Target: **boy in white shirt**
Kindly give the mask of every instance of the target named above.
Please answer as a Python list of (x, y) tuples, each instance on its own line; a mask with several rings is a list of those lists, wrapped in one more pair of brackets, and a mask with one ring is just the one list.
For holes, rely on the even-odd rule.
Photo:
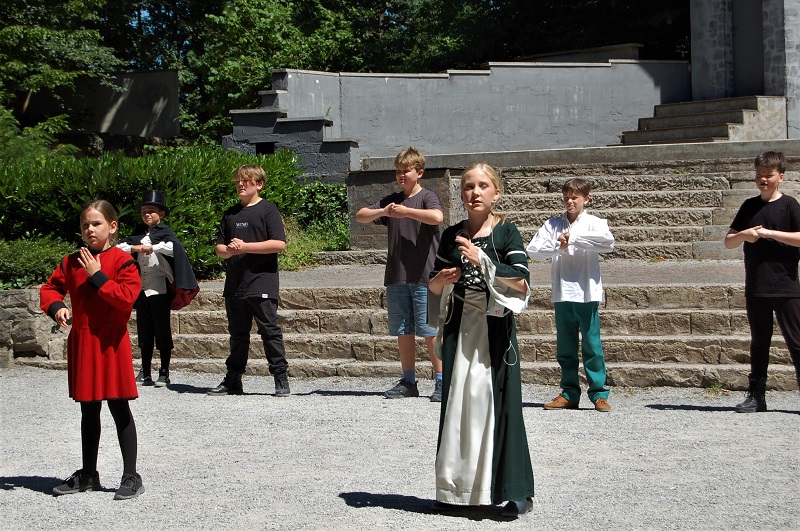
[(590, 199), (591, 185), (583, 179), (573, 178), (562, 186), (563, 202), (566, 210), (563, 215), (549, 219), (538, 231), (526, 249), (530, 259), (541, 261), (552, 258), (551, 283), (557, 333), (557, 360), (562, 370), (561, 383), (562, 393), (550, 402), (544, 404), (544, 409), (578, 409), (581, 392), (578, 372), (579, 368), (578, 348), (580, 335), (584, 368), (589, 386), (587, 393), (598, 412), (609, 412), (611, 408), (607, 399), (610, 391), (606, 387), (606, 366), (600, 338), (599, 305), (604, 299), (598, 253), (613, 252), (614, 240), (606, 220), (590, 214), (584, 210)]

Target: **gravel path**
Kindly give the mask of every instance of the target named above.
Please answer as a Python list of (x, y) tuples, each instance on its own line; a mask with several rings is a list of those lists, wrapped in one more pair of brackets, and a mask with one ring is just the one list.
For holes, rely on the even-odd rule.
[[(379, 393), (395, 383), (387, 379), (291, 379), (293, 396), (282, 400), (271, 396), (272, 378), (246, 377), (244, 397), (208, 397), (204, 390), (218, 383), (219, 375), (175, 373), (171, 389), (144, 388), (132, 406), (139, 434), (139, 468), (147, 491), (134, 501), (111, 501), (122, 471), (112, 418), (104, 406), (99, 468), (105, 491), (53, 497), (49, 491), (80, 465), (80, 408), (67, 397), (65, 372), (30, 368), (0, 369), (0, 529), (312, 529), (317, 530), (564, 529), (800, 529), (800, 397), (797, 392), (768, 394), (769, 413), (744, 415), (731, 411), (741, 394), (699, 389), (613, 389), (610, 399), (615, 411), (603, 415), (590, 410), (555, 412), (541, 410), (541, 404), (556, 395), (555, 387), (524, 385), (525, 417), (537, 485), (532, 513), (515, 522), (502, 521), (493, 510), (469, 511), (460, 517), (430, 514), (434, 483), (433, 462), (439, 409), (425, 399), (384, 400)], [(420, 388), (428, 392), (433, 384), (425, 381)]]

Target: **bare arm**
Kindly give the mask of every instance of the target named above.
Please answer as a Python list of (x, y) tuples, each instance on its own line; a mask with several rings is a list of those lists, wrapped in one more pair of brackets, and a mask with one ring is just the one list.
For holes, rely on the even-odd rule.
[(761, 226), (757, 226), (743, 231), (737, 231), (731, 228), (724, 238), (724, 244), (727, 249), (733, 249), (745, 242), (752, 243), (756, 242), (759, 238), (758, 230), (761, 230)]
[(238, 238), (234, 238), (227, 246), (221, 244), (217, 244), (215, 251), (218, 256), (225, 259), (238, 255), (245, 254), (270, 254), (284, 252), (286, 244), (284, 240), (269, 240), (258, 242), (245, 242)]
[(380, 217), (388, 215), (388, 210), (390, 206), (395, 205), (392, 202), (391, 204), (382, 209), (373, 209), (366, 207), (363, 208), (358, 211), (355, 216), (356, 221), (360, 223), (369, 223)]
[(795, 247), (800, 247), (800, 232), (790, 232), (780, 231), (762, 228), (754, 229), (760, 238), (765, 238), (770, 239)]
[(437, 225), (443, 222), (443, 214), (441, 210), (432, 208), (428, 209), (419, 209), (407, 207), (403, 205), (390, 205), (388, 216), (396, 218), (409, 218), (428, 225)]

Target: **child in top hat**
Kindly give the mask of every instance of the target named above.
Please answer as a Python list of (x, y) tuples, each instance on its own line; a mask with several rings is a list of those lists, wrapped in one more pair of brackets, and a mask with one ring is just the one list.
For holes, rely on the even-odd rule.
[[(117, 246), (123, 250), (131, 253), (137, 261), (141, 270), (142, 288), (135, 305), (138, 341), (141, 353), (142, 366), (135, 380), (145, 386), (165, 387), (170, 384), (169, 367), (173, 345), (170, 320), (170, 309), (178, 309), (188, 305), (200, 289), (187, 256), (175, 233), (162, 220), (169, 212), (164, 193), (152, 189), (143, 193), (142, 201), (136, 205), (146, 226), (145, 233), (122, 239)], [(161, 362), (157, 381), (152, 381), (151, 366), (154, 344), (159, 350)]]

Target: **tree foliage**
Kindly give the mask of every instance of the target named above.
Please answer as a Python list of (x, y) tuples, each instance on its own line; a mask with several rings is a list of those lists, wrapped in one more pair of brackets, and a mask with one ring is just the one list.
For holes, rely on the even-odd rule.
[(0, 95), (2, 104), (19, 112), (23, 111), (29, 96), (34, 93), (47, 92), (57, 100), (64, 90), (74, 91), (79, 77), (97, 78), (105, 83), (112, 84), (113, 74), (122, 64), (113, 49), (103, 44), (103, 39), (97, 27), (100, 20), (99, 11), (106, 0), (69, 0), (61, 2), (38, 0), (5, 0), (0, 6)]
[(295, 68), (328, 71), (378, 72), (429, 72), (477, 67), (489, 61), (509, 61), (541, 53), (633, 42), (644, 44), (641, 54), (643, 59), (672, 59), (688, 57), (689, 35), (689, 0), (579, 0), (572, 2), (545, 0), (225, 0), (70, 0), (58, 3), (39, 0), (6, 0), (0, 7), (0, 96), (17, 111), (30, 93), (74, 86), (76, 79), (84, 75), (110, 80), (109, 72), (122, 66), (138, 70), (177, 69), (181, 85), (181, 125), (186, 136), (218, 144), (220, 135), (229, 132), (228, 110), (258, 105), (258, 91), (271, 87), (271, 68)]

